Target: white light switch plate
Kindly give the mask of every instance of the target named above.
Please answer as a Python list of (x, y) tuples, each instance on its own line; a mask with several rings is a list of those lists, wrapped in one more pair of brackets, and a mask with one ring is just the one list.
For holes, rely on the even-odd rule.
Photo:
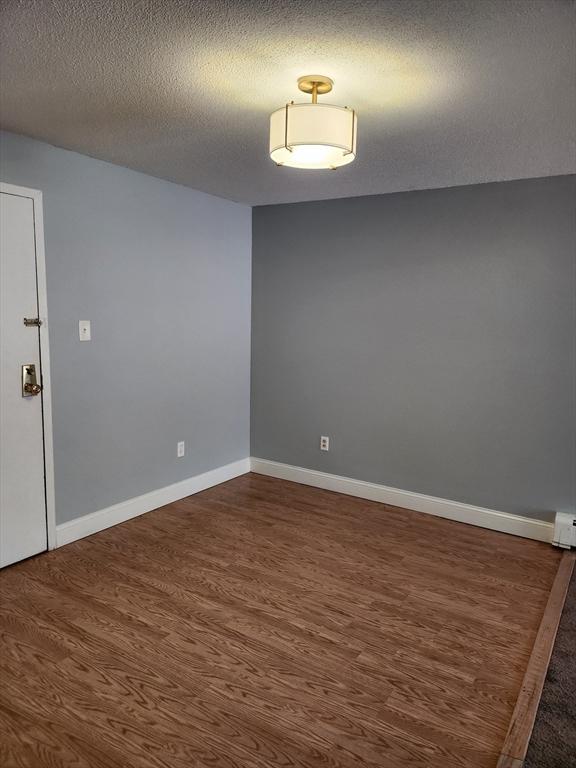
[(79, 320), (79, 337), (80, 341), (91, 341), (91, 322), (88, 320)]

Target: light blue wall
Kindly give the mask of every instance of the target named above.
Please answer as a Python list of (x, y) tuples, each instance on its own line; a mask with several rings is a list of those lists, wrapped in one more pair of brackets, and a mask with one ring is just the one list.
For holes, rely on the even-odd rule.
[[(574, 508), (575, 445), (576, 441), (574, 358), (575, 327), (575, 177), (568, 176), (378, 196), (255, 208), (253, 215), (252, 445), (253, 456), (544, 519), (557, 509)], [(331, 436), (331, 452), (319, 452), (319, 435)]]
[[(575, 177), (559, 177), (448, 189), (258, 208), (253, 213), (252, 455), (545, 519), (556, 509), (574, 507), (575, 429), (574, 335)], [(0, 133), (1, 180), (43, 190), (52, 365), (57, 519), (64, 522), (249, 455), (251, 209), (10, 133)], [(92, 320), (93, 342), (78, 342), (78, 319)], [(318, 451), (319, 434), (332, 436), (331, 452)], [(176, 459), (176, 442), (186, 440), (187, 457)]]
[[(55, 470), (57, 522), (63, 522), (248, 456), (249, 452), (250, 264), (251, 234), (251, 209), (246, 207), (19, 136), (3, 133), (0, 138), (0, 178), (6, 182), (43, 191), (53, 394)], [(81, 343), (78, 338), (79, 319), (91, 319), (93, 342)], [(186, 440), (187, 457), (176, 459), (176, 442)]]

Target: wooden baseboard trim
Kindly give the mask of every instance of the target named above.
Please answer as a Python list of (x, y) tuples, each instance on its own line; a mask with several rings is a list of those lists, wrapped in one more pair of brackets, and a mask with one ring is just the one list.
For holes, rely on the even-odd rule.
[(560, 562), (524, 677), (522, 685), (514, 710), (508, 731), (500, 756), (497, 768), (522, 768), (526, 755), (536, 716), (560, 620), (576, 559), (576, 552), (565, 552)]
[(153, 510), (249, 472), (250, 468), (250, 458), (246, 458), (214, 469), (179, 482), (125, 501), (112, 506), (59, 525), (56, 529), (56, 546), (60, 547)]
[(251, 457), (251, 471), (270, 476), (399, 507), (408, 509), (531, 539), (552, 543), (554, 524), (545, 521), (507, 513), (391, 487), (268, 460)]

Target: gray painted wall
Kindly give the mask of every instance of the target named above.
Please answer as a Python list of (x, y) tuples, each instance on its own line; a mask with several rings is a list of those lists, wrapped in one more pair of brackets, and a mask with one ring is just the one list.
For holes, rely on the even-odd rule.
[[(255, 208), (253, 223), (252, 455), (264, 458), (520, 514), (549, 519), (553, 510), (574, 507), (575, 433), (574, 331), (575, 177), (558, 177), (438, 190)], [(331, 436), (331, 452), (319, 452), (319, 435)]]
[[(555, 508), (574, 508), (575, 428), (574, 335), (575, 177), (551, 178), (390, 195), (257, 208), (253, 214), (252, 455), (546, 519)], [(61, 523), (249, 455), (250, 262), (251, 216), (248, 208), (16, 135), (1, 133), (0, 177), (7, 182), (43, 190), (44, 202), (53, 392), (57, 519)], [(78, 319), (92, 320), (93, 342), (78, 342)], [(331, 452), (319, 452), (319, 434), (331, 436)], [(187, 442), (187, 457), (176, 459), (176, 441)]]
[[(19, 136), (3, 133), (0, 141), (1, 181), (39, 189), (43, 191), (53, 394), (55, 470), (57, 522), (63, 522), (248, 456), (249, 452), (249, 389), (251, 212), (249, 208)], [(93, 342), (78, 342), (79, 319), (91, 319)], [(176, 442), (186, 440), (187, 457), (176, 459)]]

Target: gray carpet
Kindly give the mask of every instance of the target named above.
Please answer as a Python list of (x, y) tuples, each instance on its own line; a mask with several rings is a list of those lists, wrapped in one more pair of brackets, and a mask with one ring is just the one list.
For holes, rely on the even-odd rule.
[(537, 715), (525, 762), (523, 768), (576, 768), (576, 568), (570, 584)]

